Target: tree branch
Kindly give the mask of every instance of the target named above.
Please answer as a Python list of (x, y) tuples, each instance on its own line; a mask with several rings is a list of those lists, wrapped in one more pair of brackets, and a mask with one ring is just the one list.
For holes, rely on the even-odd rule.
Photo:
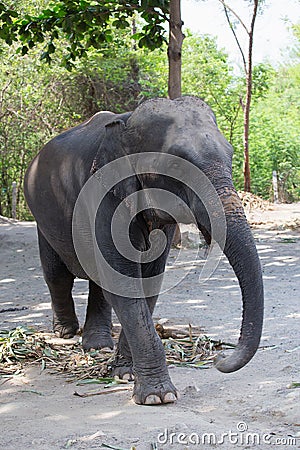
[(225, 8), (231, 12), (236, 18), (240, 23), (245, 30), (248, 35), (249, 33), (249, 31), (247, 27), (239, 15), (227, 4), (226, 4), (224, 0), (219, 0), (219, 1), (223, 6)]
[[(247, 67), (245, 55), (239, 41), (236, 33), (230, 20), (227, 7), (224, 5), (223, 5), (226, 18), (230, 28), (233, 34), (242, 57), (244, 68), (245, 74), (247, 74)], [(221, 0), (218, 1), (220, 1), (223, 3)]]

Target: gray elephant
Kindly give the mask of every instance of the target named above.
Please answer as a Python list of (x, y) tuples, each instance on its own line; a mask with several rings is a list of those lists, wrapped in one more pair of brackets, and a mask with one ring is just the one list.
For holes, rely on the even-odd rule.
[[(219, 130), (212, 110), (201, 99), (194, 97), (183, 97), (175, 100), (155, 99), (144, 102), (132, 112), (119, 115), (108, 112), (98, 113), (86, 122), (61, 134), (50, 141), (33, 160), (25, 176), (25, 197), (37, 223), (40, 254), (45, 279), (51, 294), (54, 330), (59, 336), (67, 338), (75, 335), (79, 327), (72, 297), (72, 288), (75, 277), (89, 279), (89, 292), (86, 319), (83, 331), (83, 349), (113, 347), (111, 335), (111, 308), (113, 308), (122, 326), (113, 371), (121, 377), (129, 373), (134, 375), (134, 401), (139, 404), (155, 404), (175, 402), (178, 394), (169, 377), (162, 343), (155, 330), (152, 317), (177, 221), (188, 223), (194, 220), (208, 242), (213, 238), (220, 244), (225, 230), (223, 250), (239, 281), (243, 302), (243, 314), (240, 338), (232, 355), (217, 358), (216, 367), (223, 372), (231, 372), (239, 369), (249, 362), (258, 348), (263, 322), (263, 288), (261, 268), (254, 241), (239, 198), (233, 186), (231, 173), (232, 149)], [(162, 250), (156, 252), (154, 232), (164, 243)], [(119, 211), (119, 222), (114, 237), (112, 232), (116, 211)], [(213, 187), (213, 192), (208, 193), (208, 186)], [(112, 271), (106, 271), (106, 262)], [(96, 246), (100, 248), (101, 260)], [(115, 160), (121, 162), (114, 167)]]

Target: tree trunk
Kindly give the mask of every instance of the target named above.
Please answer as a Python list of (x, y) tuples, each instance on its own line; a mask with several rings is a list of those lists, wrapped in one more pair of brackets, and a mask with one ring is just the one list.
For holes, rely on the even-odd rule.
[[(181, 0), (170, 0), (170, 13), (169, 34), (168, 57), (169, 66), (168, 87), (168, 95), (171, 100), (181, 96), (181, 59), (182, 43), (185, 35), (182, 32), (182, 27), (183, 23), (181, 19)], [(173, 241), (173, 245), (180, 245), (181, 241), (181, 236), (179, 227), (177, 224)]]
[(17, 185), (16, 181), (13, 181), (12, 184), (12, 212), (11, 217), (14, 219), (16, 219), (17, 215)]
[(249, 131), (250, 115), (250, 111), (252, 92), (252, 75), (253, 63), (252, 59), (253, 53), (253, 43), (254, 27), (257, 14), (259, 0), (254, 0), (254, 5), (252, 19), (249, 34), (248, 61), (248, 65), (246, 75), (246, 99), (244, 111), (244, 192), (251, 192), (251, 175), (250, 171), (249, 150)]
[[(218, 1), (223, 5), (226, 18), (241, 53), (246, 77), (246, 100), (244, 105), (241, 101), (244, 114), (244, 134), (243, 138), (244, 156), (244, 190), (249, 193), (251, 189), (251, 179), (249, 155), (249, 134), (250, 112), (252, 89), (252, 67), (253, 63), (252, 61), (253, 45), (254, 27), (260, 0), (253, 0), (253, 10), (250, 28), (249, 30), (245, 24), (237, 13), (223, 0)], [(248, 51), (248, 59), (247, 61), (233, 24), (230, 19), (229, 15), (229, 11), (233, 14), (235, 18), (242, 26), (246, 32), (249, 38)]]
[(251, 192), (251, 174), (250, 170), (249, 151), (249, 133), (250, 111), (251, 100), (252, 84), (252, 75), (249, 70), (246, 77), (246, 86), (247, 90), (245, 106), (244, 111), (244, 134), (243, 138), (244, 154), (244, 192)]
[(180, 0), (170, 0), (170, 13), (169, 36), (168, 54), (169, 66), (168, 91), (169, 98), (173, 99), (177, 98), (181, 96), (181, 57), (182, 43), (184, 38), (184, 34), (182, 32), (182, 27), (183, 23), (181, 19), (181, 9)]

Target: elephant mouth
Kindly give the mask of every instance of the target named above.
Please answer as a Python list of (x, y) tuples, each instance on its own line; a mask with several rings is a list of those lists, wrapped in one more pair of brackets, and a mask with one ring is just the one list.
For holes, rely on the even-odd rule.
[(187, 224), (192, 223), (197, 223), (191, 208), (187, 204), (177, 193), (170, 191), (159, 186), (151, 187), (153, 186), (143, 188), (143, 190), (139, 191), (138, 205), (138, 209), (143, 212), (143, 214), (146, 220), (156, 221), (164, 224), (185, 223)]
[(161, 209), (157, 208), (148, 208), (143, 211), (143, 216), (146, 222), (152, 224), (159, 223), (164, 225), (165, 224), (173, 224), (176, 222), (174, 218), (169, 214)]

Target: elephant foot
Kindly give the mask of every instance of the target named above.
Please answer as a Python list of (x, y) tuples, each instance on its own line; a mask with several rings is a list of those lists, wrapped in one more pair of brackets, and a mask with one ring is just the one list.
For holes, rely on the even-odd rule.
[(77, 320), (78, 319), (71, 321), (73, 322), (67, 321), (60, 321), (56, 319), (56, 320), (53, 321), (53, 330), (56, 336), (60, 338), (69, 339), (73, 337), (78, 333), (79, 329), (79, 324)]
[(92, 349), (98, 350), (99, 349), (105, 349), (103, 348), (113, 349), (114, 347), (114, 342), (110, 334), (111, 333), (105, 333), (97, 331), (85, 331), (84, 329), (82, 339), (82, 344), (84, 351), (88, 351)]
[(121, 379), (126, 379), (129, 381), (133, 381), (134, 377), (133, 375), (133, 371), (132, 360), (130, 359), (117, 354), (113, 361), (112, 366), (111, 375), (115, 377), (115, 376)]
[(135, 378), (135, 382), (133, 394), (133, 399), (135, 403), (145, 405), (156, 405), (169, 403), (173, 403), (179, 398), (179, 394), (168, 376), (163, 378), (153, 377), (142, 377), (136, 374)]

